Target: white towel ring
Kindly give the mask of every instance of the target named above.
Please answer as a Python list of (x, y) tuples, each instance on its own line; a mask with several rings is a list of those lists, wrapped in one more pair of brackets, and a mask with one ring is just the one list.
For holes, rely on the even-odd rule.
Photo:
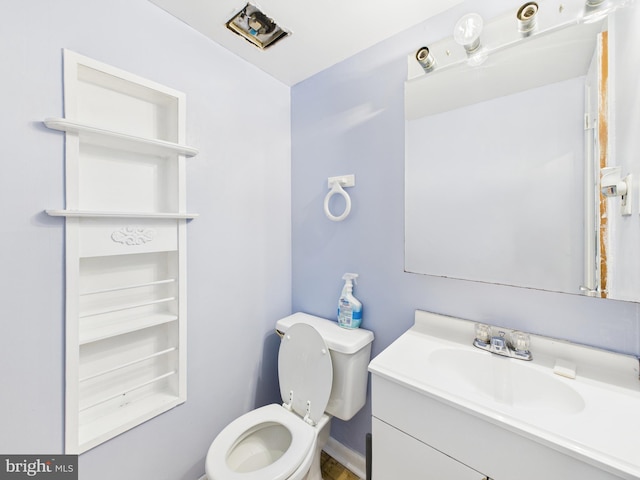
[[(333, 221), (337, 222), (342, 221), (349, 215), (351, 208), (351, 201), (350, 197), (344, 189), (343, 189), (340, 181), (334, 181), (332, 184), (331, 189), (325, 197), (324, 202), (324, 211), (327, 218)], [(329, 208), (329, 202), (331, 197), (336, 194), (342, 195), (345, 200), (346, 204), (345, 209), (341, 215), (335, 216), (332, 214)]]

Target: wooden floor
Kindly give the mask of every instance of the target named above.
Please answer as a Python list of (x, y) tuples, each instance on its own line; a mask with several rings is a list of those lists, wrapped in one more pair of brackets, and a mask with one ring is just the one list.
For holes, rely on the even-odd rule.
[(323, 480), (360, 480), (359, 477), (347, 469), (323, 451), (321, 453), (321, 469)]

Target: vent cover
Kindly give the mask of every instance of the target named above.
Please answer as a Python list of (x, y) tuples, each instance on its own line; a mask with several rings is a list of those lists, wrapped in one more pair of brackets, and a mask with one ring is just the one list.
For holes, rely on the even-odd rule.
[(230, 19), (226, 24), (227, 28), (244, 38), (257, 47), (261, 49), (265, 49), (274, 44), (281, 39), (291, 34), (280, 27), (270, 18), (249, 2), (244, 8)]

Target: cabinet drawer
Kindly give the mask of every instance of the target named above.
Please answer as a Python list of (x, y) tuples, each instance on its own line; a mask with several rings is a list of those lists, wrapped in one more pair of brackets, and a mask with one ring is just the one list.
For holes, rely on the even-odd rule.
[(81, 218), (80, 220), (79, 239), (80, 257), (92, 257), (110, 255), (132, 254), (178, 250), (178, 220), (172, 219), (113, 219)]

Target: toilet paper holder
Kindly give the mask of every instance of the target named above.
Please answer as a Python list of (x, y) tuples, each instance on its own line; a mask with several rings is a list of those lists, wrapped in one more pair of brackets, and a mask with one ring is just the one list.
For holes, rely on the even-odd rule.
[[(329, 190), (324, 200), (324, 211), (327, 218), (335, 222), (342, 221), (349, 215), (351, 208), (351, 198), (343, 188), (355, 186), (355, 175), (351, 174), (350, 175), (346, 175), (331, 177), (328, 178), (327, 183)], [(342, 214), (336, 216), (332, 214), (329, 208), (329, 203), (332, 196), (337, 194), (341, 195), (345, 201), (345, 208)]]

